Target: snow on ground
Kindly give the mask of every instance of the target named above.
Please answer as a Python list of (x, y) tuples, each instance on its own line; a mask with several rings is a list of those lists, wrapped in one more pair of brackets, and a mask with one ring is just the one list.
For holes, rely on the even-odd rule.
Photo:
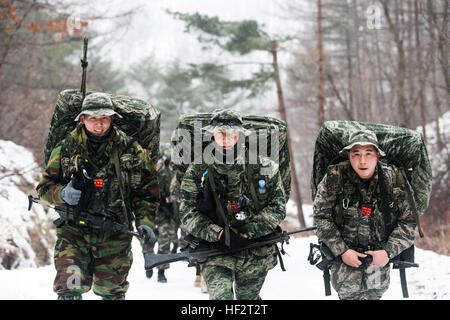
[[(323, 283), (322, 272), (315, 267), (311, 266), (307, 260), (310, 242), (318, 242), (315, 236), (300, 238), (291, 238), (289, 245), (283, 245), (288, 254), (283, 256), (286, 272), (282, 271), (279, 265), (270, 271), (261, 292), (262, 300), (304, 300), (339, 299), (333, 289), (331, 297), (325, 297)], [(151, 279), (147, 279), (143, 268), (144, 262), (139, 242), (135, 239), (133, 245), (134, 261), (128, 279), (131, 284), (126, 299), (139, 300), (208, 300), (208, 294), (201, 293), (200, 288), (194, 287), (195, 271), (193, 267), (188, 268), (185, 262), (172, 263), (166, 274), (168, 282), (164, 284), (157, 282), (155, 273)], [(434, 299), (445, 300), (450, 300), (450, 257), (439, 255), (431, 251), (427, 251), (416, 248), (416, 261), (421, 268), (411, 268), (406, 270), (410, 300), (430, 300)], [(35, 299), (52, 300), (57, 297), (52, 290), (52, 286), (55, 273), (54, 267), (50, 265), (45, 267), (13, 270), (0, 270), (0, 282), (2, 286), (0, 293), (0, 299), (37, 300)], [(391, 277), (391, 286), (382, 298), (385, 300), (392, 300), (403, 299), (398, 270), (392, 270)], [(82, 296), (87, 300), (96, 300), (100, 298), (91, 291)]]

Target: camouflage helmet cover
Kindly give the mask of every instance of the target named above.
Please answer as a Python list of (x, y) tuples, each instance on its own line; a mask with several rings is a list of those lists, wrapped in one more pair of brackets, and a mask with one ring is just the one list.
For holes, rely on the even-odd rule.
[(360, 130), (356, 131), (351, 134), (349, 144), (340, 151), (340, 155), (345, 155), (346, 151), (350, 151), (355, 145), (360, 145), (364, 146), (369, 145), (373, 145), (380, 154), (381, 156), (385, 156), (385, 153), (379, 148), (378, 144), (378, 140), (376, 135), (373, 131), (367, 130)]
[(243, 127), (243, 121), (242, 117), (239, 112), (234, 110), (230, 110), (218, 109), (213, 112), (211, 119), (208, 126), (204, 127), (202, 130), (213, 134), (218, 130), (237, 132), (240, 132), (247, 136), (251, 134), (251, 132)]
[(116, 112), (114, 110), (112, 101), (109, 95), (105, 93), (98, 92), (94, 92), (86, 96), (84, 100), (83, 100), (81, 112), (79, 113), (75, 119), (75, 121), (78, 121), (81, 115), (102, 116), (108, 116), (117, 115), (120, 119), (122, 116)]

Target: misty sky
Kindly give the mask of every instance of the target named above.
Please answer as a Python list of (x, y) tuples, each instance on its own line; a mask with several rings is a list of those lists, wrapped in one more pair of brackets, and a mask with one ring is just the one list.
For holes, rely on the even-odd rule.
[[(166, 13), (164, 9), (188, 13), (198, 13), (213, 16), (217, 16), (223, 20), (235, 20), (254, 19), (266, 26), (265, 30), (270, 34), (285, 34), (293, 30), (285, 26), (294, 23), (280, 17), (280, 6), (290, 0), (146, 0), (132, 0), (128, 1), (110, 0), (106, 6), (104, 1), (93, 1), (94, 9), (88, 9), (88, 14), (92, 14), (92, 10), (102, 10), (105, 15), (114, 15), (116, 12), (138, 7), (137, 13), (133, 17), (127, 28), (118, 28), (114, 33), (117, 40), (108, 44), (102, 53), (103, 57), (120, 63), (123, 68), (145, 56), (153, 55), (158, 61), (165, 62), (177, 59), (184, 62), (199, 62), (216, 58), (216, 53), (202, 51), (194, 35), (184, 33), (184, 23), (175, 19)], [(92, 26), (101, 30), (111, 28), (106, 21), (98, 21)], [(78, 14), (82, 16), (87, 14), (83, 12)]]

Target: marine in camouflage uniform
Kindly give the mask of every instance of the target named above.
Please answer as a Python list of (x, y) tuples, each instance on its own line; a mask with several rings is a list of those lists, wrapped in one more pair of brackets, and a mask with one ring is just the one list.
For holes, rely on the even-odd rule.
[[(124, 133), (116, 128), (112, 123), (106, 133), (98, 136), (87, 130), (83, 120), (89, 116), (96, 117), (118, 115), (114, 112), (110, 98), (106, 94), (94, 93), (87, 96), (83, 103), (81, 113), (75, 118), (81, 120), (73, 131), (57, 145), (51, 154), (44, 173), (36, 189), (42, 199), (52, 204), (62, 206), (66, 205), (67, 199), (61, 192), (67, 189), (73, 173), (77, 170), (82, 170), (82, 164), (88, 164), (95, 172), (89, 172), (94, 178), (94, 190), (89, 194), (81, 195), (89, 198), (83, 211), (96, 216), (107, 216), (119, 223), (127, 225), (131, 230), (133, 218), (131, 211), (135, 216), (137, 226), (145, 225), (150, 227), (154, 226), (154, 215), (159, 202), (159, 190), (155, 168), (151, 161), (149, 153)], [(81, 226), (70, 221), (56, 227), (57, 237), (54, 254), (54, 262), (57, 273), (54, 282), (54, 290), (58, 295), (58, 299), (81, 299), (81, 294), (89, 291), (92, 285), (94, 293), (105, 299), (123, 299), (129, 286), (127, 276), (132, 263), (131, 236), (127, 234), (105, 230), (92, 226)], [(116, 172), (115, 164), (119, 165), (123, 187), (125, 204), (128, 210), (128, 216), (124, 213), (118, 178)]]
[[(326, 174), (318, 187), (316, 196), (313, 203), (314, 219), (317, 229), (317, 235), (320, 241), (326, 245), (337, 259), (333, 261), (330, 268), (332, 285), (341, 299), (380, 299), (389, 286), (390, 263), (381, 267), (373, 264), (362, 263), (357, 267), (344, 263), (340, 257), (350, 250), (356, 250), (362, 257), (368, 254), (378, 254), (384, 250), (388, 258), (392, 258), (413, 245), (416, 223), (415, 216), (410, 207), (407, 196), (407, 190), (410, 186), (398, 168), (379, 161), (372, 176), (367, 179), (362, 179), (352, 166), (349, 160), (338, 164), (329, 166)], [(346, 153), (355, 146), (362, 146), (373, 145), (381, 157), (385, 154), (378, 148), (376, 135), (370, 131), (359, 131), (352, 134), (350, 138), (350, 144), (341, 151)], [(382, 196), (380, 188), (380, 176), (381, 172), (384, 178), (386, 189), (392, 196), (390, 224), (394, 227), (389, 233), (384, 215), (380, 210), (382, 206)]]
[[(277, 163), (265, 157), (259, 156), (257, 164), (249, 164), (246, 160), (246, 152), (235, 152), (233, 161), (215, 161), (211, 164), (190, 164), (181, 182), (180, 195), (181, 199), (180, 212), (181, 223), (190, 234), (209, 243), (228, 246), (242, 246), (246, 239), (257, 239), (274, 232), (285, 217), (285, 195)], [(230, 300), (234, 298), (233, 289), (234, 282), (235, 299), (260, 299), (259, 293), (269, 270), (277, 264), (276, 250), (274, 244), (263, 247), (240, 251), (235, 254), (211, 258), (202, 265), (202, 273), (207, 285), (210, 299), (219, 299)], [(245, 150), (243, 135), (247, 134), (246, 130), (242, 128), (242, 118), (238, 113), (230, 110), (222, 110), (214, 113), (210, 125), (204, 128), (205, 132), (215, 133), (219, 130), (230, 132), (240, 132), (240, 138), (234, 146), (234, 150)], [(212, 206), (222, 206), (226, 222), (222, 225), (200, 210), (198, 200), (205, 192), (216, 193), (220, 199), (221, 205), (214, 201)], [(242, 194), (251, 200), (244, 212), (246, 218), (236, 216), (235, 206)], [(221, 160), (221, 156), (215, 155), (216, 159)], [(261, 169), (264, 169), (265, 176), (261, 174)], [(212, 190), (212, 185), (217, 186), (216, 190)], [(255, 186), (259, 186), (257, 193)]]
[[(178, 245), (178, 237), (177, 232), (179, 223), (178, 222), (179, 219), (175, 215), (173, 203), (171, 200), (170, 186), (173, 175), (174, 177), (173, 170), (170, 165), (170, 161), (171, 157), (170, 152), (170, 146), (162, 144), (160, 148), (161, 157), (156, 166), (158, 181), (160, 188), (160, 194), (161, 200), (159, 208), (157, 212), (155, 221), (157, 230), (158, 248), (158, 254), (167, 254), (171, 251), (170, 247), (173, 242), (173, 251), (176, 252)], [(165, 264), (158, 266), (158, 281), (163, 283), (167, 282), (164, 270), (169, 268), (169, 264)], [(153, 252), (153, 248), (144, 251), (144, 253), (149, 252)], [(147, 272), (147, 276), (151, 278), (151, 273)]]

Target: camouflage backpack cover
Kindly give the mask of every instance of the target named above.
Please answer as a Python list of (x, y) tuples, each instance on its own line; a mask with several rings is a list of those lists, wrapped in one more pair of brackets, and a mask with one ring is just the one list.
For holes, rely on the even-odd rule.
[(406, 177), (413, 190), (413, 198), (417, 212), (420, 215), (426, 211), (430, 199), (432, 179), (432, 172), (425, 144), (422, 135), (418, 132), (406, 128), (382, 124), (358, 122), (354, 121), (327, 121), (322, 126), (316, 139), (312, 172), (311, 179), (311, 187), (312, 199), (314, 200), (318, 186), (325, 174), (329, 165), (338, 163), (347, 159), (339, 155), (339, 151), (348, 145), (351, 133), (358, 130), (370, 130), (374, 132), (378, 139), (378, 145), (387, 155), (381, 158), (382, 161), (404, 169)]
[[(284, 188), (288, 200), (290, 193), (291, 186), (290, 163), (290, 157), (287, 140), (286, 129), (286, 122), (269, 116), (242, 115), (243, 127), (254, 132), (247, 139), (246, 146), (248, 143), (249, 139), (264, 139), (266, 136), (267, 150), (267, 156), (271, 157), (273, 152), (278, 151), (278, 158), (279, 166)], [(179, 143), (182, 150), (191, 150), (191, 155), (183, 155), (181, 150), (179, 153), (179, 158), (185, 156), (190, 159), (189, 163), (194, 162), (194, 146), (197, 144), (202, 144), (202, 151), (208, 142), (204, 143), (195, 139), (202, 139), (202, 132), (201, 128), (207, 127), (212, 117), (212, 113), (198, 113), (196, 114), (186, 114), (181, 116), (173, 136), (172, 137), (172, 152), (178, 152), (176, 147)], [(176, 179), (180, 185), (182, 178), (188, 167), (184, 160), (181, 164), (172, 154), (172, 164), (176, 172)], [(178, 137), (174, 134), (180, 129), (186, 129), (190, 134), (190, 139), (188, 140), (180, 136)], [(274, 140), (277, 134), (279, 138), (279, 148), (274, 147), (272, 151), (272, 136)], [(185, 148), (189, 143), (190, 147)]]
[[(122, 116), (122, 118), (114, 117), (114, 124), (121, 130), (130, 136), (135, 137), (141, 146), (151, 151), (151, 155), (153, 163), (158, 161), (160, 133), (160, 112), (154, 107), (143, 100), (121, 95), (115, 95), (109, 94), (113, 104), (114, 110)], [(60, 92), (57, 98), (46, 141), (44, 152), (44, 167), (46, 166), (52, 151), (58, 143), (66, 137), (76, 126), (75, 118), (80, 113), (82, 105), (82, 95), (79, 90), (69, 89)], [(87, 96), (92, 92), (87, 92)]]

